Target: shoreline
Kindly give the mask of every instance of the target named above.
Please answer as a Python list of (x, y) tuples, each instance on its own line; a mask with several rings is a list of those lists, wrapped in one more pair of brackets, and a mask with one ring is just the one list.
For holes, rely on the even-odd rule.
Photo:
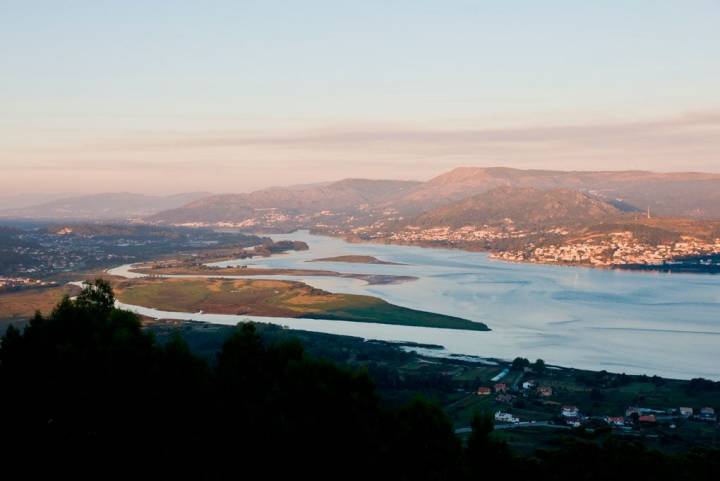
[[(331, 292), (317, 288), (298, 280), (254, 279), (252, 275), (241, 278), (216, 276), (153, 276), (126, 269), (128, 273), (135, 274), (137, 278), (126, 278), (115, 285), (119, 302), (139, 308), (179, 313), (184, 315), (201, 314), (231, 316), (251, 316), (280, 319), (297, 318), (372, 324), (379, 325), (445, 329), (472, 332), (487, 332), (491, 330), (486, 323), (426, 310), (401, 306), (372, 295), (362, 295)], [(194, 300), (189, 304), (184, 305), (171, 299), (179, 299), (171, 293), (173, 286)], [(131, 301), (132, 296), (140, 295), (137, 290), (144, 288), (146, 296), (151, 296), (144, 302)], [(226, 294), (218, 282), (233, 283)], [(243, 289), (257, 287), (256, 291), (240, 293)], [(232, 301), (226, 296), (234, 292)], [(123, 297), (130, 294), (130, 300)]]
[[(683, 270), (676, 270), (668, 269), (665, 264), (661, 265), (639, 264), (627, 264), (595, 265), (587, 263), (549, 262), (537, 262), (530, 260), (511, 260), (502, 258), (495, 255), (498, 251), (480, 248), (471, 249), (445, 244), (433, 244), (417, 242), (396, 242), (383, 239), (371, 240), (355, 238), (321, 232), (314, 232), (308, 229), (295, 229), (289, 234), (305, 231), (315, 235), (339, 239), (352, 244), (386, 245), (416, 247), (427, 249), (441, 249), (451, 251), (455, 250), (463, 252), (487, 254), (488, 258), (493, 261), (502, 262), (510, 264), (548, 266), (588, 269), (602, 271), (621, 271), (630, 273), (676, 275), (720, 275), (720, 265), (715, 265), (717, 272), (698, 272)], [(720, 253), (710, 255), (720, 256)]]
[[(446, 346), (440, 344), (406, 341), (377, 339), (351, 334), (332, 333), (305, 329), (301, 326), (295, 327), (263, 320), (249, 319), (253, 316), (245, 316), (249, 318), (243, 322), (253, 322), (279, 328), (289, 332), (304, 332), (342, 338), (350, 338), (361, 339), (367, 343), (376, 343), (411, 352), (420, 357), (429, 360), (435, 359), (453, 362), (483, 366), (496, 366), (501, 369), (504, 365), (509, 366), (514, 359), (470, 354), (459, 354), (448, 350)], [(720, 378), (710, 378), (701, 376), (689, 377), (675, 377), (664, 375), (630, 372), (625, 372), (608, 369), (604, 369), (577, 367), (552, 363), (546, 363), (546, 369), (553, 371), (565, 371), (599, 373), (604, 372), (616, 376), (644, 377), (651, 378), (655, 376), (667, 381), (680, 382), (687, 382), (693, 379), (705, 379), (720, 382)], [(193, 326), (215, 326), (223, 328), (236, 327), (232, 325), (201, 320), (166, 317), (157, 318), (143, 314), (138, 314), (142, 317), (149, 319), (149, 324), (175, 324)], [(120, 308), (129, 307), (119, 302)], [(523, 357), (522, 352), (515, 357)]]

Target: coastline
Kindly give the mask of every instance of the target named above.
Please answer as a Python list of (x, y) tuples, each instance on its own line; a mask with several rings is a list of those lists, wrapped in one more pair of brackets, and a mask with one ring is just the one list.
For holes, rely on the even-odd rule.
[[(614, 271), (621, 271), (631, 273), (644, 273), (686, 275), (720, 275), (720, 264), (705, 267), (712, 267), (708, 271), (683, 268), (684, 264), (663, 264), (659, 265), (647, 264), (620, 264), (598, 265), (587, 263), (575, 263), (562, 261), (556, 262), (547, 262), (528, 260), (514, 260), (502, 258), (496, 255), (504, 251), (479, 248), (468, 248), (444, 242), (412, 242), (394, 241), (387, 239), (365, 239), (314, 231), (306, 229), (295, 229), (291, 233), (307, 231), (314, 235), (323, 236), (339, 239), (352, 244), (387, 245), (417, 247), (429, 249), (442, 249), (451, 251), (455, 250), (472, 253), (486, 253), (490, 260), (509, 264), (532, 265), (566, 267), (597, 270)], [(720, 258), (720, 253), (710, 254)], [(678, 261), (686, 260), (679, 257)]]

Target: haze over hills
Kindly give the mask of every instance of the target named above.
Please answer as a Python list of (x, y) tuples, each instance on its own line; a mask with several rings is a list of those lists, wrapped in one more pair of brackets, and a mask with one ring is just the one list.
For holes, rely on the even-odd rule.
[(196, 199), (206, 197), (210, 194), (204, 192), (186, 193), (164, 196), (157, 196), (122, 192), (124, 193), (106, 193), (62, 198), (23, 208), (0, 210), (0, 218), (51, 220), (85, 220), (89, 221), (104, 220), (124, 220), (143, 217), (165, 210), (184, 205)]
[(12, 209), (20, 209), (54, 201), (70, 197), (76, 196), (76, 194), (66, 193), (47, 193), (37, 192), (39, 193), (23, 194), (0, 194), (0, 211)]
[[(702, 219), (720, 219), (720, 174), (692, 173), (659, 173), (640, 171), (610, 171), (600, 172), (533, 170), (498, 168), (461, 167), (424, 182), (348, 179), (330, 183), (289, 187), (276, 187), (245, 194), (218, 195), (200, 199), (183, 206), (147, 217), (148, 222), (176, 224), (195, 223), (241, 223), (245, 226), (268, 226), (273, 223), (287, 226), (304, 224), (311, 215), (343, 215), (374, 222), (381, 218), (391, 221), (414, 218), (433, 209), (454, 203), (502, 187), (533, 190), (518, 191), (522, 202), (531, 203), (528, 197), (537, 197), (535, 201), (545, 203), (551, 200), (542, 191), (567, 191), (548, 205), (548, 209), (563, 210), (563, 200), (571, 204), (590, 199), (601, 200), (623, 211), (644, 211), (649, 208), (653, 215), (687, 217)], [(585, 197), (569, 196), (568, 190), (580, 193)], [(494, 200), (490, 197), (476, 199), (474, 203)], [(610, 206), (594, 206), (603, 212)], [(509, 209), (514, 204), (502, 201)], [(468, 209), (469, 204), (457, 208)]]
[(346, 179), (337, 182), (299, 186), (269, 188), (245, 194), (226, 194), (199, 199), (184, 206), (149, 217), (148, 221), (161, 223), (224, 222), (242, 222), (256, 215), (258, 211), (276, 210), (278, 215), (288, 214), (293, 215), (311, 214), (326, 211), (357, 211), (367, 206), (387, 201), (400, 195), (421, 184), (420, 182), (390, 180)]
[[(348, 179), (332, 182), (268, 188), (248, 193), (213, 195), (205, 193), (191, 193), (163, 196), (123, 193), (113, 193), (63, 198), (28, 207), (0, 210), (0, 218), (52, 220), (73, 220), (96, 221), (142, 219), (148, 223), (169, 224), (232, 225), (240, 227), (288, 229), (321, 225), (370, 224), (382, 221), (394, 223), (416, 220), (425, 227), (434, 222), (449, 221), (452, 226), (510, 217), (516, 222), (532, 222), (532, 218), (549, 220), (562, 218), (595, 221), (600, 216), (611, 216), (623, 211), (645, 211), (649, 208), (653, 216), (667, 216), (703, 219), (720, 219), (720, 174), (694, 173), (659, 173), (640, 171), (606, 171), (602, 172), (531, 170), (503, 168), (460, 167), (425, 182), (392, 180)], [(495, 190), (494, 195), (482, 195)]]

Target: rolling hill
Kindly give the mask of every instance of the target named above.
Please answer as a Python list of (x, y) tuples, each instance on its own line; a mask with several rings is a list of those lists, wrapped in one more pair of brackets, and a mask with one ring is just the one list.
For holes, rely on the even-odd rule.
[(643, 171), (572, 171), (526, 170), (507, 168), (460, 167), (432, 179), (392, 200), (392, 205), (403, 213), (417, 214), (431, 208), (450, 203), (500, 187), (525, 187), (543, 190), (564, 189), (589, 193), (612, 202), (634, 207), (640, 210), (650, 209), (655, 215), (703, 218), (720, 218), (720, 174), (700, 173), (658, 173)]
[(161, 223), (218, 222), (241, 222), (254, 215), (259, 211), (276, 210), (280, 213), (295, 215), (316, 213), (324, 211), (341, 212), (356, 212), (363, 207), (387, 201), (420, 184), (420, 182), (387, 180), (347, 179), (336, 182), (303, 186), (269, 188), (245, 194), (230, 194), (213, 196), (197, 200), (179, 208), (163, 212), (149, 217), (148, 221)]
[[(354, 223), (373, 222), (384, 216), (386, 211), (397, 213), (392, 215), (412, 218), (498, 188), (533, 189), (540, 191), (566, 191), (564, 197), (555, 199), (555, 207), (561, 211), (563, 198), (572, 204), (587, 199), (602, 201), (622, 211), (644, 211), (649, 208), (654, 216), (667, 216), (703, 219), (720, 219), (720, 174), (702, 173), (658, 173), (642, 171), (574, 171), (524, 170), (509, 168), (461, 167), (424, 182), (385, 180), (350, 179), (329, 183), (299, 186), (270, 188), (248, 193), (210, 196), (149, 216), (148, 222), (172, 224), (258, 221), (256, 225), (268, 225), (272, 218), (295, 217), (287, 224), (298, 227), (311, 222), (308, 216), (331, 213), (336, 217), (325, 219), (330, 223), (352, 218)], [(515, 193), (522, 196), (537, 195), (531, 191), (519, 191)], [(569, 190), (584, 196), (575, 198), (568, 195)], [(471, 210), (469, 206), (478, 200), (458, 208)], [(443, 215), (439, 211), (431, 215)], [(542, 202), (551, 202), (548, 197)]]
[(621, 217), (622, 211), (609, 203), (579, 192), (565, 189), (542, 190), (534, 188), (505, 186), (497, 188), (447, 205), (431, 209), (409, 221), (413, 225), (428, 227), (446, 226), (456, 228), (468, 225), (504, 225), (511, 224), (523, 228), (577, 225), (592, 222), (601, 222)]

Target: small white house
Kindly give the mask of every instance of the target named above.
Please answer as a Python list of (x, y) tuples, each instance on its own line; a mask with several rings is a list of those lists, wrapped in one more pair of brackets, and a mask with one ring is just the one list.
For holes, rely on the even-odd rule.
[(561, 412), (562, 416), (567, 417), (578, 417), (579, 415), (579, 409), (575, 406), (563, 406)]
[(523, 381), (522, 387), (527, 390), (529, 389), (533, 389), (535, 386), (535, 381), (529, 380), (524, 382)]
[(519, 422), (519, 419), (515, 417), (512, 414), (499, 411), (497, 412), (496, 412), (494, 417), (496, 421), (501, 422), (510, 423), (514, 424)]
[(693, 416), (694, 412), (692, 407), (680, 407), (679, 409), (680, 415), (687, 418)]

